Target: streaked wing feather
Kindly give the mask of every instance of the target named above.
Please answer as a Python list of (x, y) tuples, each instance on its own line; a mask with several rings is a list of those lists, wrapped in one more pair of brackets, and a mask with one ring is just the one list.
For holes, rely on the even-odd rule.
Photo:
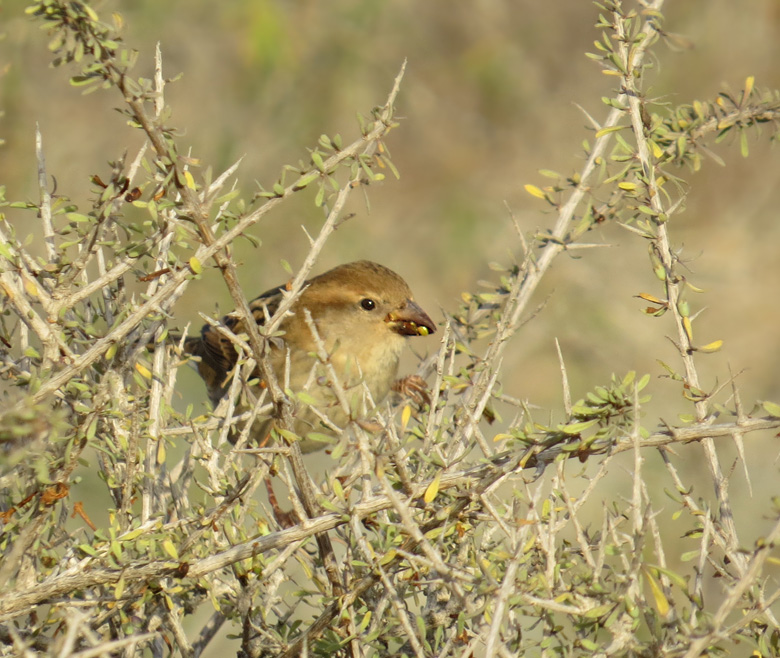
[[(212, 399), (218, 400), (222, 396), (228, 375), (235, 366), (238, 358), (238, 353), (229, 338), (212, 325), (206, 324), (201, 328), (200, 336), (188, 338), (184, 345), (184, 351), (202, 359), (198, 368), (201, 375), (207, 383)], [(280, 286), (264, 293), (250, 302), (249, 306), (255, 320), (259, 326), (264, 325), (267, 318), (275, 313), (280, 303), (284, 287)], [(243, 322), (234, 312), (221, 318), (221, 325), (235, 334), (240, 334), (244, 331)]]

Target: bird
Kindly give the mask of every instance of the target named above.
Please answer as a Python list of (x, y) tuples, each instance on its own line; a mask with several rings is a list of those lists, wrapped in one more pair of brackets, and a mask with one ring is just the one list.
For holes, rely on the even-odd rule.
[[(384, 266), (366, 259), (340, 265), (306, 281), (300, 294), (279, 325), (280, 338), (269, 338), (269, 364), (277, 381), (296, 397), (312, 404), (299, 404), (292, 429), (299, 438), (302, 452), (312, 452), (325, 447), (328, 443), (308, 435), (334, 435), (334, 426), (341, 429), (359, 416), (366, 389), (377, 406), (395, 389), (418, 400), (426, 398), (424, 381), (414, 374), (397, 380), (400, 356), (409, 337), (430, 335), (437, 331), (433, 321), (414, 300), (410, 287), (400, 275)], [(214, 324), (205, 324), (198, 335), (183, 340), (183, 352), (197, 359), (197, 369), (206, 386), (210, 400), (216, 406), (229, 389), (240, 356), (232, 340)], [(261, 326), (277, 311), (287, 286), (283, 285), (264, 292), (248, 304), (255, 322)], [(243, 319), (235, 311), (221, 318), (220, 326), (237, 335), (244, 333)], [(265, 444), (274, 422), (272, 418), (256, 422), (250, 434)], [(266, 386), (257, 366), (248, 379), (259, 380), (261, 388)], [(332, 380), (335, 373), (342, 394), (341, 400)]]

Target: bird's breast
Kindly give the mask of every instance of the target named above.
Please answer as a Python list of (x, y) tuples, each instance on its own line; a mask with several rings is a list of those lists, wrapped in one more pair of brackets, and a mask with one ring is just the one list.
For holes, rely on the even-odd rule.
[(403, 338), (396, 335), (390, 335), (383, 341), (368, 341), (358, 346), (352, 345), (353, 349), (347, 349), (347, 345), (335, 345), (330, 358), (335, 370), (339, 374), (342, 384), (347, 388), (366, 383), (374, 402), (378, 404), (384, 400), (397, 376), (399, 360), (404, 344)]

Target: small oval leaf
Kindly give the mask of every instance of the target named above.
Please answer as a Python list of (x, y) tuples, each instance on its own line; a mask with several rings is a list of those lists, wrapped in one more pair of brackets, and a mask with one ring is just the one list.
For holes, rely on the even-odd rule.
[(763, 401), (762, 406), (766, 412), (770, 414), (771, 416), (780, 418), (780, 404), (768, 401)]
[(179, 560), (178, 552), (173, 542), (169, 539), (165, 539), (162, 543), (162, 547), (167, 554), (175, 560)]
[(722, 347), (725, 341), (721, 340), (716, 340), (704, 346), (698, 348), (698, 352), (699, 351), (706, 353), (710, 353), (719, 351)]
[(442, 472), (440, 471), (429, 485), (426, 490), (424, 494), (423, 499), (425, 503), (431, 503), (436, 497), (438, 493), (440, 485)]

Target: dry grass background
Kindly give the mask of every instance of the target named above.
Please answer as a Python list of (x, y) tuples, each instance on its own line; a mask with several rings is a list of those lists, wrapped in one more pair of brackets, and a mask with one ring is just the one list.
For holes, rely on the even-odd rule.
[[(370, 187), (370, 207), (352, 200), (353, 219), (341, 227), (324, 252), (320, 270), (357, 257), (375, 259), (403, 273), (426, 309), (454, 310), (462, 290), (474, 289), (490, 261), (508, 262), (517, 248), (507, 206), (527, 233), (547, 225), (546, 207), (523, 190), (524, 183), (542, 184), (539, 168), (571, 173), (581, 163), (581, 141), (593, 137), (580, 106), (600, 119), (606, 112), (600, 100), (615, 83), (584, 57), (596, 36), (596, 8), (589, 2), (541, 3), (530, 1), (412, 2), (234, 0), (218, 4), (196, 0), (106, 2), (99, 13), (119, 12), (127, 19), (127, 42), (139, 48), (144, 70), (151, 70), (154, 43), (161, 42), (166, 74), (184, 76), (167, 88), (167, 100), (175, 110), (170, 123), (184, 128), (194, 156), (220, 170), (244, 155), (240, 179), (271, 185), (283, 164), (298, 162), (321, 133), (356, 136), (355, 114), (382, 102), (404, 59), (409, 63), (398, 106), (404, 120), (387, 142), (402, 178)], [(696, 328), (703, 342), (723, 338), (724, 350), (698, 362), (708, 388), (728, 378), (728, 367), (747, 371), (741, 379), (744, 400), (780, 398), (778, 325), (780, 158), (775, 147), (751, 134), (749, 159), (728, 139), (717, 150), (727, 167), (708, 161), (690, 180), (687, 212), (675, 218), (670, 234), (688, 259), (692, 282), (708, 291), (693, 302), (707, 307)], [(560, 408), (560, 376), (553, 338), (560, 340), (575, 396), (627, 370), (662, 376), (657, 358), (673, 360), (675, 352), (658, 325), (672, 320), (648, 318), (639, 311), (646, 304), (632, 296), (656, 289), (644, 242), (612, 225), (596, 231), (592, 238), (614, 246), (560, 259), (538, 296), (544, 307), (519, 333), (504, 365), (504, 390), (543, 408)], [(89, 197), (89, 176), (108, 171), (107, 161), (135, 148), (141, 138), (112, 108), (117, 100), (99, 92), (83, 98), (60, 71), (49, 69), (44, 35), (23, 16), (24, 3), (11, 0), (2, 5), (2, 76), (0, 175), (12, 199), (36, 198), (33, 127), (41, 124), (49, 172), (56, 176), (59, 191), (80, 202)], [(759, 86), (780, 88), (780, 11), (775, 1), (680, 0), (667, 2), (665, 28), (690, 40), (691, 47), (659, 48), (651, 93), (661, 104), (712, 98), (724, 87), (738, 89), (751, 74)], [(238, 250), (244, 289), (256, 293), (285, 279), (281, 258), (297, 266), (309, 247), (300, 225), (314, 225), (321, 220), (310, 201), (302, 198), (253, 229), (263, 246)], [(177, 323), (198, 322), (197, 311), (229, 310), (229, 295), (216, 271), (191, 287), (178, 307)], [(748, 439), (747, 459), (761, 495), (775, 489), (777, 446), (771, 439)], [(653, 413), (668, 414), (678, 407), (679, 386), (654, 383)], [(201, 383), (193, 376), (183, 390), (184, 400), (202, 399)], [(690, 470), (700, 466), (693, 448)]]
[[(183, 127), (194, 155), (219, 169), (244, 155), (242, 181), (273, 182), (283, 164), (296, 162), (323, 132), (356, 135), (355, 113), (381, 102), (404, 58), (410, 62), (399, 105), (405, 120), (388, 142), (402, 178), (371, 187), (370, 208), (355, 202), (356, 218), (342, 227), (322, 258), (322, 269), (356, 257), (374, 258), (404, 272), (424, 304), (452, 310), (461, 291), (473, 288), (491, 260), (506, 262), (515, 247), (505, 202), (527, 232), (545, 226), (544, 206), (523, 191), (525, 182), (541, 183), (540, 167), (570, 173), (580, 162), (581, 140), (593, 136), (577, 103), (597, 118), (604, 113), (600, 100), (613, 83), (583, 56), (596, 37), (596, 7), (586, 2), (551, 3), (486, 1), (472, 3), (340, 0), (325, 3), (234, 0), (219, 4), (189, 0), (164, 2), (106, 2), (100, 13), (120, 11), (128, 22), (127, 42), (136, 46), (148, 71), (155, 42), (162, 43), (166, 72), (184, 76), (167, 88), (175, 125)], [(722, 374), (725, 364), (748, 369), (746, 397), (778, 398), (777, 290), (780, 286), (777, 210), (780, 200), (780, 163), (775, 149), (751, 135), (752, 156), (743, 161), (736, 145), (726, 143), (718, 151), (727, 167), (708, 162), (692, 180), (686, 211), (672, 233), (689, 258), (694, 281), (709, 291), (704, 327), (726, 342), (726, 349), (704, 366)], [(574, 262), (560, 262), (547, 283), (545, 310), (523, 330), (512, 353), (513, 393), (545, 406), (559, 399), (559, 379), (552, 338), (560, 338), (576, 390), (619, 370), (661, 373), (654, 359), (668, 350), (654, 321), (638, 313), (642, 303), (631, 296), (653, 285), (642, 242), (613, 227), (594, 237), (616, 247), (591, 252)], [(82, 201), (89, 192), (88, 177), (107, 171), (107, 163), (141, 139), (112, 108), (116, 101), (101, 92), (84, 97), (58, 71), (49, 69), (44, 37), (22, 14), (23, 2), (9, 1), (3, 8), (2, 136), (8, 141), (0, 154), (0, 175), (12, 198), (34, 198), (33, 130), (36, 120), (42, 125), (49, 167), (61, 192)], [(725, 85), (737, 90), (747, 75), (755, 75), (759, 86), (780, 87), (780, 11), (772, 0), (737, 5), (726, 0), (690, 0), (666, 3), (667, 29), (688, 39), (692, 48), (660, 48), (652, 95), (671, 104), (714, 97)], [(299, 216), (278, 216), (255, 229), (264, 247), (242, 251), (244, 286), (258, 292), (284, 278), (279, 258), (298, 263), (308, 247), (299, 225), (320, 220), (309, 200), (301, 200)], [(227, 292), (216, 273), (191, 289), (181, 306), (182, 322), (193, 320), (204, 296), (229, 305)]]

